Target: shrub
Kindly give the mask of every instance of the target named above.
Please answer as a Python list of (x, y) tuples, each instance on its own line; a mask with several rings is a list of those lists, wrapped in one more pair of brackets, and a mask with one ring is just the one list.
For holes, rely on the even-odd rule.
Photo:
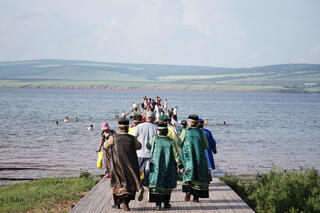
[(243, 199), (247, 202), (249, 206), (259, 212), (320, 212), (320, 176), (316, 169), (307, 170), (301, 169), (299, 171), (295, 170), (283, 171), (273, 168), (268, 174), (257, 174), (254, 180), (242, 180), (238, 177), (227, 175), (221, 179), (234, 190)]

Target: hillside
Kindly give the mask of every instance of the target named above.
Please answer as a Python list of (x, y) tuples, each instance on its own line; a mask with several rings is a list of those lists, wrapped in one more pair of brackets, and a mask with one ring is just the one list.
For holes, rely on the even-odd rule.
[(133, 89), (160, 89), (226, 91), (260, 91), (283, 92), (320, 92), (320, 64), (292, 64), (276, 65), (247, 68), (228, 68), (197, 66), (163, 65), (147, 64), (108, 63), (84, 61), (60, 60), (32, 60), (30, 61), (0, 62), (0, 87), (20, 87), (43, 88), (95, 88), (124, 89), (128, 88)]

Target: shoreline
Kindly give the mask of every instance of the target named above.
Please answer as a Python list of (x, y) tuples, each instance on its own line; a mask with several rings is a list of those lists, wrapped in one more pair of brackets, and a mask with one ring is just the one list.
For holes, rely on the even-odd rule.
[(136, 88), (110, 88), (88, 87), (8, 87), (0, 86), (0, 89), (32, 89), (37, 90), (35, 89), (42, 90), (90, 90), (111, 91), (133, 91), (160, 92), (191, 92), (212, 93), (236, 93), (255, 94), (259, 94), (266, 93), (273, 94), (271, 93), (280, 94), (319, 94), (320, 92), (299, 91), (293, 90), (239, 90), (195, 90), (189, 89), (191, 90), (185, 89), (164, 89), (156, 88), (158, 89)]

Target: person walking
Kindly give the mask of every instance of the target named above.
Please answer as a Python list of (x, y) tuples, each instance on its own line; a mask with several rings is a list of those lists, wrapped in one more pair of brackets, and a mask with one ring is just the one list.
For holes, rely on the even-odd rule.
[(183, 172), (183, 166), (181, 162), (176, 144), (172, 139), (167, 136), (168, 130), (167, 122), (158, 122), (158, 136), (154, 136), (147, 145), (147, 149), (151, 149), (150, 162), (150, 173), (147, 179), (147, 185), (149, 189), (149, 202), (155, 202), (156, 204), (155, 210), (161, 210), (161, 203), (164, 203), (164, 208), (168, 210), (171, 206), (170, 203), (170, 199), (172, 190), (176, 187), (177, 175), (177, 164), (182, 174)]
[(146, 168), (146, 166), (148, 171), (149, 167), (150, 151), (146, 146), (149, 141), (152, 137), (157, 135), (157, 126), (153, 123), (154, 121), (154, 114), (151, 110), (146, 113), (146, 122), (139, 124), (134, 131), (133, 136), (137, 137), (139, 141), (142, 145), (141, 149), (137, 151), (138, 160), (140, 171), (141, 179), (143, 182)]
[(137, 155), (135, 151), (141, 149), (141, 144), (137, 141), (135, 137), (128, 134), (129, 122), (126, 118), (123, 118), (118, 121), (118, 123), (120, 134), (114, 134), (107, 140), (106, 147), (110, 149), (111, 153), (111, 179), (110, 184), (112, 188), (113, 192), (114, 203), (113, 208), (120, 208), (120, 204), (122, 204), (122, 208), (126, 211), (130, 211), (129, 204), (130, 201), (135, 199), (135, 195), (138, 190), (140, 193), (138, 199), (140, 202), (143, 198), (143, 188), (140, 182), (139, 169)]
[(101, 150), (103, 148), (103, 160), (104, 164), (106, 168), (105, 173), (105, 178), (110, 178), (111, 176), (111, 170), (110, 153), (109, 149), (106, 149), (102, 147), (104, 146), (104, 144), (109, 138), (112, 134), (115, 134), (115, 131), (110, 129), (109, 126), (110, 125), (106, 122), (102, 124), (101, 131), (102, 131), (101, 136), (100, 142), (98, 150), (99, 153)]
[(208, 147), (208, 142), (204, 133), (197, 126), (199, 117), (193, 114), (188, 117), (188, 124), (189, 128), (182, 131), (180, 137), (180, 142), (179, 146), (181, 147), (181, 160), (184, 167), (182, 191), (186, 193), (185, 197), (185, 201), (189, 201), (192, 194), (194, 202), (199, 202), (199, 198), (209, 198), (209, 185), (211, 178), (211, 176), (208, 171), (208, 167), (206, 158), (205, 151)]
[(132, 117), (133, 127), (129, 128), (129, 130), (128, 134), (135, 136), (133, 134), (138, 124), (140, 124), (142, 122), (142, 118), (141, 114), (136, 113), (136, 115), (135, 113)]
[(213, 155), (212, 153), (217, 154), (216, 143), (215, 139), (214, 139), (210, 130), (204, 128), (204, 120), (200, 118), (199, 121), (198, 126), (205, 134), (208, 141), (208, 147), (205, 151), (208, 165), (208, 167), (210, 170), (214, 170), (215, 169), (215, 165)]

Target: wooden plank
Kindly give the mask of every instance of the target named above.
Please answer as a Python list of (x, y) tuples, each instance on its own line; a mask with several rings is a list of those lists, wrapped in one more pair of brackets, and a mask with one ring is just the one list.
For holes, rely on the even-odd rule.
[[(195, 203), (191, 201), (185, 203), (184, 198), (185, 195), (182, 191), (181, 186), (181, 182), (178, 182), (177, 188), (172, 192), (171, 199), (171, 209), (165, 211), (174, 212), (202, 212), (204, 213), (213, 211), (221, 213), (250, 213), (254, 212), (233, 190), (217, 178), (214, 178), (210, 185), (209, 192), (209, 199), (200, 199), (200, 203)], [(93, 187), (74, 207), (70, 212), (72, 213), (93, 212), (97, 213), (118, 212), (123, 212), (122, 209), (112, 209), (113, 201), (112, 191), (109, 184), (109, 179), (102, 178), (100, 182)], [(131, 201), (129, 205), (132, 212), (154, 212), (153, 210), (155, 203), (147, 202), (147, 188), (145, 188), (144, 199), (140, 202), (136, 200), (135, 201)]]

